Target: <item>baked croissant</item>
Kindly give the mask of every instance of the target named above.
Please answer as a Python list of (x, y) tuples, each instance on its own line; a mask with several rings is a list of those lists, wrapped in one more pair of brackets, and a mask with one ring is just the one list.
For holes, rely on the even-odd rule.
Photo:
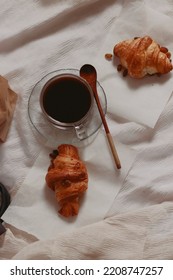
[(55, 191), (55, 195), (58, 202), (61, 208), (59, 212), (62, 216), (67, 217), (74, 216), (78, 214), (79, 208), (79, 199), (82, 195), (87, 190), (88, 186), (88, 176), (86, 168), (83, 162), (80, 160), (77, 148), (74, 145), (63, 144), (58, 147), (57, 152), (57, 156), (54, 158), (52, 160), (45, 178), (47, 183), (48, 187)]
[(119, 57), (122, 66), (127, 70), (129, 75), (134, 78), (141, 78), (148, 74), (152, 75), (156, 73), (165, 74), (169, 72), (173, 69), (170, 58), (172, 56), (166, 47), (160, 47), (150, 36), (146, 36), (141, 38), (137, 37), (133, 39), (123, 41), (115, 45), (113, 51), (115, 56)]

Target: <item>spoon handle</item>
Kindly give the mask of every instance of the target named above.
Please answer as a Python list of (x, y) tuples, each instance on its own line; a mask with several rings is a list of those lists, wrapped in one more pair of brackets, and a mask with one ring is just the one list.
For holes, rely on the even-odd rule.
[(100, 116), (102, 120), (102, 122), (104, 126), (105, 130), (107, 134), (110, 133), (106, 120), (104, 114), (100, 101), (98, 96), (97, 89), (93, 87), (94, 95), (97, 105), (100, 115)]
[(119, 169), (121, 168), (121, 164), (119, 159), (118, 154), (115, 147), (113, 140), (108, 127), (104, 113), (101, 105), (97, 90), (97, 74), (96, 70), (93, 65), (88, 64), (86, 64), (82, 66), (80, 70), (80, 76), (86, 80), (92, 88), (94, 96), (102, 121), (107, 137), (115, 163), (117, 167), (117, 169)]
[(112, 136), (110, 133), (106, 133), (109, 144), (112, 152), (113, 157), (117, 167), (117, 169), (121, 169), (121, 165), (119, 157), (117, 152), (113, 141)]
[(98, 96), (97, 89), (98, 88), (94, 87), (94, 95), (97, 105), (102, 121), (107, 136), (108, 142), (110, 146), (111, 150), (115, 163), (117, 167), (117, 169), (120, 169), (121, 167), (121, 165), (119, 157), (115, 147), (114, 142), (112, 138), (112, 136), (110, 132), (105, 118), (104, 113), (102, 109), (102, 107)]

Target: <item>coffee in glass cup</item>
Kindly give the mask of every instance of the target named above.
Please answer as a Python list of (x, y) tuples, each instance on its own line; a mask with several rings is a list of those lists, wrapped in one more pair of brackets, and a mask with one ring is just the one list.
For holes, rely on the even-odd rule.
[(79, 76), (69, 73), (57, 75), (48, 80), (41, 90), (40, 99), (40, 103), (43, 114), (48, 119), (50, 123), (57, 127), (62, 129), (75, 128), (77, 137), (80, 139), (86, 138), (85, 124), (90, 118), (93, 106), (93, 94), (92, 90), (90, 86), (84, 79)]

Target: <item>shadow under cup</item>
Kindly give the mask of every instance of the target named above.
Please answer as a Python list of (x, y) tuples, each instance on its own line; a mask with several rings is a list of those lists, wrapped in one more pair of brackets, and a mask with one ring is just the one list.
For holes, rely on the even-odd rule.
[(60, 74), (55, 76), (46, 82), (41, 91), (40, 98), (40, 103), (41, 109), (44, 115), (49, 122), (54, 126), (62, 130), (73, 129), (75, 130), (77, 138), (80, 140), (86, 139), (88, 137), (87, 130), (87, 124), (91, 121), (92, 117), (93, 103), (93, 93), (91, 88), (85, 80), (79, 76), (72, 74)]

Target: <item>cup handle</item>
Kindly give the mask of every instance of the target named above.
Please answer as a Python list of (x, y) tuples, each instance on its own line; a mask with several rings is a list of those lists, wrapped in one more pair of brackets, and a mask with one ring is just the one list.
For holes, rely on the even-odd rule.
[(86, 130), (85, 126), (82, 124), (80, 125), (74, 126), (76, 133), (78, 139), (81, 140), (85, 139), (87, 137)]

